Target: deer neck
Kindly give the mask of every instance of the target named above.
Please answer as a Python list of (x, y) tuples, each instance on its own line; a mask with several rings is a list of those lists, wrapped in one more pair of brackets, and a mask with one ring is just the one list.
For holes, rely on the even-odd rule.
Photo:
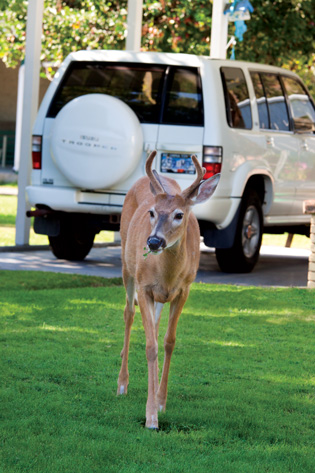
[(181, 273), (182, 267), (186, 266), (186, 235), (182, 235), (181, 238), (171, 245), (167, 246), (162, 253), (159, 260), (160, 266), (160, 270), (165, 276), (169, 281), (173, 279), (177, 279), (178, 274)]

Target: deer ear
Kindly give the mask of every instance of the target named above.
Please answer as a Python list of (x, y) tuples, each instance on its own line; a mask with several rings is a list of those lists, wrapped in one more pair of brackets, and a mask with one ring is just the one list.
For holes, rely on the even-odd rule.
[(198, 194), (192, 197), (191, 200), (193, 205), (199, 204), (204, 202), (210, 198), (214, 192), (218, 184), (220, 178), (220, 174), (216, 174), (216, 175), (204, 181), (202, 181), (198, 187)]

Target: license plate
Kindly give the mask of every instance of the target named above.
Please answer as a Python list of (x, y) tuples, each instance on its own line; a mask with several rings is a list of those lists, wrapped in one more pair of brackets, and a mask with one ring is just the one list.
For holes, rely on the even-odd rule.
[(161, 153), (161, 164), (160, 171), (163, 173), (170, 173), (191, 174), (195, 174), (196, 170), (190, 155), (188, 154)]

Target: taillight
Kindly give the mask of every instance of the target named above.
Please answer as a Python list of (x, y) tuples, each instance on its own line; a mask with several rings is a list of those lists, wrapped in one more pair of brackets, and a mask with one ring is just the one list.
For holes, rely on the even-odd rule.
[(221, 172), (223, 153), (223, 148), (220, 146), (203, 146), (203, 166), (206, 170), (204, 177), (205, 180)]
[(41, 169), (42, 161), (42, 136), (37, 135), (33, 135), (32, 138), (32, 157), (33, 169), (35, 170), (39, 170)]

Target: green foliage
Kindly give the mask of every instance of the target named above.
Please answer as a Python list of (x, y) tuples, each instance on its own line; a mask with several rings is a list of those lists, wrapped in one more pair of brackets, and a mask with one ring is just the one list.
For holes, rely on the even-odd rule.
[(239, 44), (239, 49), (249, 60), (261, 62), (262, 60), (280, 65), (291, 61), (293, 51), (304, 56), (309, 56), (314, 53), (315, 40), (314, 35), (314, 27), (315, 5), (313, 1), (309, 0), (305, 0), (302, 2), (295, 0), (288, 0), (284, 2), (279, 0), (253, 0), (253, 5), (255, 9), (252, 14), (252, 18), (248, 23), (248, 30), (244, 42)]
[(142, 46), (144, 50), (154, 50), (168, 52), (182, 52), (194, 54), (202, 54), (209, 55), (210, 47), (210, 39), (211, 17), (212, 6), (209, 0), (162, 0), (159, 2), (154, 2), (146, 0), (144, 4), (143, 17)]
[[(314, 92), (315, 88), (314, 70), (315, 28), (315, 2), (311, 0), (251, 0), (254, 7), (251, 20), (247, 22), (248, 30), (244, 36), (244, 41), (236, 45), (236, 58), (282, 66), (298, 72)], [(43, 65), (43, 75), (49, 77), (53, 74), (52, 65), (58, 66), (70, 52), (82, 49), (123, 49), (125, 45), (127, 14), (127, 0), (66, 0), (45, 0), (41, 61)], [(144, 0), (143, 15), (142, 49), (172, 52), (180, 52), (209, 55), (212, 6), (210, 0)], [(27, 0), (0, 0), (0, 57), (9, 67), (16, 67), (24, 57), (25, 23), (27, 8)], [(233, 34), (234, 24), (230, 23), (230, 34)]]
[[(15, 473), (29, 471), (33, 473), (139, 472), (196, 473), (210, 471), (214, 473), (313, 473), (315, 468), (314, 429), (314, 378), (315, 349), (314, 294), (312, 290), (294, 289), (272, 289), (194, 284), (179, 323), (176, 346), (171, 365), (167, 411), (160, 416), (160, 432), (150, 432), (143, 429), (147, 388), (147, 366), (145, 358), (145, 337), (138, 309), (132, 331), (129, 362), (130, 382), (128, 396), (116, 397), (116, 388), (124, 330), (123, 311), (125, 295), (122, 287), (106, 287), (106, 283), (96, 284), (95, 278), (53, 274), (34, 273), (5, 271), (1, 273), (0, 289), (5, 279), (7, 284), (1, 291), (0, 331), (1, 335), (0, 394), (0, 472)], [(163, 310), (160, 331), (160, 363), (163, 359), (162, 347), (168, 314)]]
[[(126, 2), (111, 1), (103, 0), (97, 1), (87, 0), (80, 2), (69, 1), (65, 3), (52, 0), (46, 0), (44, 9), (41, 60), (44, 65), (46, 75), (50, 76), (52, 72), (51, 65), (60, 65), (63, 60), (69, 53), (82, 49), (122, 48), (124, 44), (124, 34), (125, 30), (122, 26), (126, 21), (127, 12), (124, 6)], [(27, 10), (27, 1), (21, 0), (7, 0), (5, 9), (0, 10), (0, 25), (2, 26), (0, 34), (0, 56), (7, 66), (16, 67), (24, 57), (24, 48)]]

